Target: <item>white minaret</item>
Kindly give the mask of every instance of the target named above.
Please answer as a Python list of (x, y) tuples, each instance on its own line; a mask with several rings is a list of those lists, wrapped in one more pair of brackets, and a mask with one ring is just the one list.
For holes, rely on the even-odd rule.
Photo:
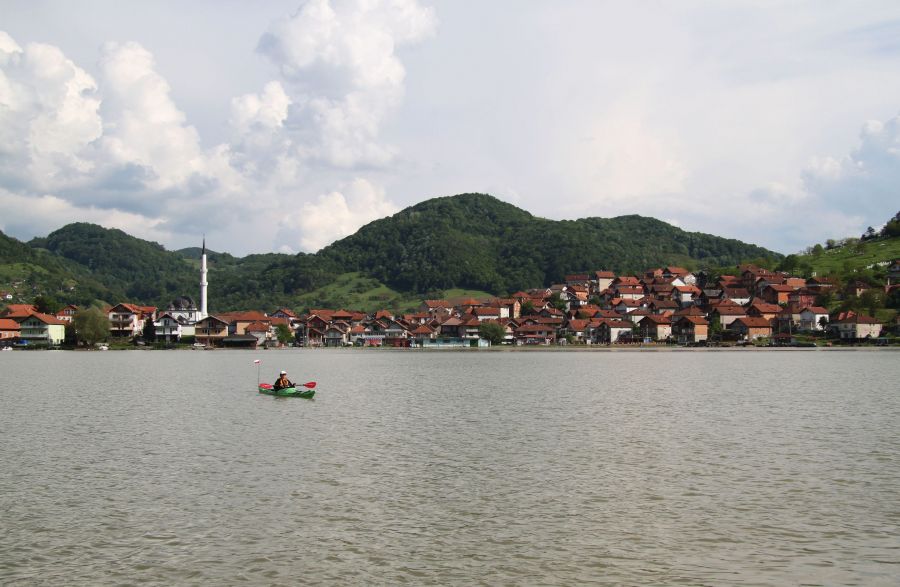
[(204, 235), (201, 258), (201, 270), (200, 293), (200, 318), (202, 319), (208, 317), (207, 306), (207, 289), (208, 285), (207, 276), (207, 261), (205, 247), (205, 237)]

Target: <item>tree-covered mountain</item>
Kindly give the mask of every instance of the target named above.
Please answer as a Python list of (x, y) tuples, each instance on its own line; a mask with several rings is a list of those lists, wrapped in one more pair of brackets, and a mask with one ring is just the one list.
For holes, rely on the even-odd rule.
[[(314, 254), (265, 254), (242, 257), (208, 251), (211, 308), (215, 311), (254, 307), (301, 306), (327, 301), (336, 306), (369, 294), (373, 304), (434, 294), (453, 289), (480, 290), (501, 294), (562, 280), (564, 274), (602, 269), (632, 273), (659, 266), (675, 264), (694, 269), (730, 265), (757, 258), (780, 259), (780, 254), (735, 240), (682, 230), (653, 218), (632, 216), (556, 221), (538, 217), (486, 194), (467, 194), (428, 200), (370, 224)], [(0, 290), (3, 286), (3, 272), (23, 265), (44, 278), (40, 286), (53, 290), (48, 293), (78, 292), (65, 301), (87, 302), (88, 297), (109, 302), (125, 300), (162, 306), (180, 295), (197, 296), (200, 250), (196, 247), (168, 252), (162, 245), (130, 236), (122, 231), (76, 222), (26, 244), (4, 236), (0, 241)]]
[(109, 229), (86, 223), (74, 223), (65, 226), (43, 238), (36, 238), (28, 243), (34, 248), (46, 250), (60, 257), (77, 263), (112, 291), (123, 293), (125, 299), (144, 302), (150, 302), (173, 299), (186, 291), (192, 291), (198, 279), (196, 274), (180, 255), (166, 250), (162, 245), (133, 237), (118, 229)]
[(781, 255), (754, 245), (701, 233), (685, 231), (656, 219), (632, 215), (613, 218), (591, 218), (557, 221), (536, 217), (514, 206), (484, 194), (465, 194), (428, 200), (365, 226), (356, 233), (325, 248), (317, 255), (346, 270), (362, 271), (398, 289), (422, 292), (455, 287), (467, 287), (499, 292), (539, 286), (560, 280), (568, 273), (601, 269), (630, 273), (668, 264), (682, 265), (691, 268), (730, 265), (760, 257), (776, 259)]
[(18, 295), (17, 302), (41, 294), (45, 294), (82, 303), (113, 296), (122, 296), (124, 292), (113, 292), (87, 270), (78, 264), (45, 250), (34, 248), (0, 232), (0, 290)]

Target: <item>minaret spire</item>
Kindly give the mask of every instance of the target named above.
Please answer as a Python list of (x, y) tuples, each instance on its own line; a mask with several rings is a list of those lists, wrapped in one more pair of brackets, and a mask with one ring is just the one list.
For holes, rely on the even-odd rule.
[(200, 318), (202, 319), (208, 317), (207, 298), (207, 289), (208, 285), (207, 276), (207, 259), (205, 247), (205, 235), (204, 233), (202, 242), (201, 265), (200, 296)]

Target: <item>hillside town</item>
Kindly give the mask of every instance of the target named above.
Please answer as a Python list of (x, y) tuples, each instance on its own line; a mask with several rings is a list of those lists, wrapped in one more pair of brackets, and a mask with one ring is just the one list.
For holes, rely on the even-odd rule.
[[(618, 275), (610, 271), (566, 275), (564, 282), (542, 288), (518, 291), (506, 297), (424, 300), (415, 311), (397, 314), (387, 309), (369, 313), (345, 309), (311, 308), (300, 313), (288, 308), (207, 314), (207, 284), (205, 254), (201, 277), (201, 305), (188, 296), (180, 297), (163, 309), (122, 302), (102, 310), (108, 321), (108, 340), (163, 345), (187, 344), (199, 349), (285, 347), (405, 347), (428, 348), (480, 347), (502, 344), (524, 346), (669, 344), (695, 346), (760, 343), (794, 346), (806, 335), (847, 343), (869, 341), (897, 331), (897, 318), (887, 324), (861, 311), (831, 312), (819, 303), (826, 295), (861, 296), (871, 287), (863, 281), (852, 282), (835, 291), (837, 283), (827, 278), (803, 278), (750, 265), (737, 266), (733, 275), (712, 276), (673, 266), (652, 269), (641, 275)], [(41, 313), (36, 306), (10, 303), (0, 315), (0, 347), (61, 345), (67, 338), (66, 329), (80, 309), (70, 304), (54, 314)], [(885, 294), (900, 286), (900, 259), (890, 265)]]

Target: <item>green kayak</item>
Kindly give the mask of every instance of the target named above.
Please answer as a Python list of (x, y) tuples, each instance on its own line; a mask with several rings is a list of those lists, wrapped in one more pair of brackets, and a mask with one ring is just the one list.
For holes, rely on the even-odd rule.
[(281, 397), (291, 397), (312, 398), (315, 394), (315, 389), (297, 389), (296, 387), (284, 388), (276, 391), (270, 384), (260, 384), (258, 388), (259, 393), (269, 395)]

